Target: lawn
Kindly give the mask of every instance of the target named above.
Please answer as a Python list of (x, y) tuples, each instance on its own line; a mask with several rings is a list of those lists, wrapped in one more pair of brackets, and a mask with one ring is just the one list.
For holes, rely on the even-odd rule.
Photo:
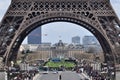
[(51, 67), (55, 68), (53, 67), (59, 67), (64, 66), (66, 68), (74, 67), (76, 65), (74, 64), (76, 63), (63, 61), (57, 62), (50, 61), (46, 63), (45, 66)]

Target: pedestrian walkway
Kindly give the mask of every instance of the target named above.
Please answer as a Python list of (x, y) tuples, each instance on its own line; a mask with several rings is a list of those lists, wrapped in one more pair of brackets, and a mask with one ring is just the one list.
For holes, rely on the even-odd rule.
[(7, 80), (7, 73), (5, 72), (0, 72), (0, 80)]
[(93, 80), (88, 77), (90, 76), (88, 76), (84, 73), (80, 73), (79, 75), (81, 79), (86, 80), (84, 79)]
[(84, 73), (81, 73), (82, 76), (85, 76), (83, 77), (89, 80), (93, 80), (91, 78)]
[[(84, 73), (81, 73), (81, 75), (90, 80), (93, 80), (91, 78)], [(116, 80), (120, 80), (120, 72), (117, 72), (116, 75)]]
[(33, 77), (33, 80), (37, 80), (40, 75), (39, 73), (37, 74)]
[[(88, 77), (86, 73), (80, 73), (78, 74), (82, 80), (89, 79), (87, 80), (92, 80), (89, 76)], [(33, 80), (38, 80), (40, 78), (41, 74), (37, 73), (39, 74), (36, 74), (33, 78)], [(120, 72), (117, 72), (116, 76), (116, 80), (120, 80)], [(3, 80), (1, 78), (0, 76), (0, 80)], [(62, 72), (59, 72), (60, 75)]]
[(84, 80), (85, 77), (81, 74), (83, 73), (81, 73), (79, 74), (80, 78)]
[(116, 80), (120, 80), (120, 72), (117, 72), (116, 75)]

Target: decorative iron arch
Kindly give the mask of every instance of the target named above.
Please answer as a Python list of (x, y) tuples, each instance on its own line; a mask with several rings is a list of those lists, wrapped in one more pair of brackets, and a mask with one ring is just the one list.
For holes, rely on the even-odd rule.
[[(46, 23), (57, 21), (66, 21), (78, 24), (78, 25), (82, 25), (85, 28), (92, 32), (96, 37), (99, 41), (103, 49), (105, 56), (105, 60), (107, 63), (111, 63), (115, 64), (115, 59), (118, 54), (116, 54), (116, 47), (119, 46), (120, 46), (120, 22), (115, 13), (110, 3), (110, 0), (48, 0), (12, 0), (11, 4), (2, 21), (0, 24), (0, 57), (2, 57), (4, 59), (3, 64), (6, 64), (4, 65), (8, 66), (9, 61), (14, 60), (16, 59), (16, 55), (18, 54), (15, 54), (18, 50), (19, 47), (26, 35), (28, 35), (32, 30), (41, 25), (48, 24)], [(113, 64), (112, 67), (116, 68), (115, 67)], [(109, 65), (110, 66), (111, 68), (111, 65)], [(0, 67), (1, 69), (1, 65)]]
[[(101, 34), (100, 26), (98, 22), (98, 21), (95, 20), (95, 18), (91, 20), (92, 19), (81, 15), (70, 13), (63, 12), (61, 13), (51, 13), (49, 14), (47, 13), (41, 16), (42, 15), (33, 18), (29, 20), (26, 20), (22, 26), (22, 30), (21, 28), (20, 31), (19, 30), (15, 40), (6, 54), (7, 55), (6, 60), (7, 61), (11, 60), (12, 59), (14, 60), (13, 55), (18, 55), (15, 53), (17, 52), (11, 51), (9, 50), (13, 50), (13, 49), (18, 51), (19, 47), (26, 36), (37, 27), (51, 22), (63, 21), (68, 22), (74, 23), (84, 27), (85, 28), (95, 35), (98, 40), (100, 43), (102, 47), (105, 54), (105, 57), (109, 57), (107, 56), (108, 54), (113, 56), (108, 56), (111, 58), (105, 58), (105, 59), (109, 59), (109, 61), (114, 60), (114, 54), (112, 53), (112, 49), (110, 44), (108, 42), (106, 38), (102, 32)], [(106, 61), (108, 60), (104, 60)], [(15, 57), (17, 56), (14, 56)]]

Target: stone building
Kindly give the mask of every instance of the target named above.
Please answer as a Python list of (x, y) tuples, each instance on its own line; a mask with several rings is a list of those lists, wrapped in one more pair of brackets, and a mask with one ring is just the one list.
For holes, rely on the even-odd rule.
[(83, 46), (79, 44), (80, 45), (76, 44), (66, 44), (61, 41), (63, 40), (59, 40), (59, 42), (53, 45), (49, 44), (41, 44), (37, 47), (36, 51), (32, 52), (34, 53), (29, 53), (29, 54), (26, 58), (27, 61), (37, 60), (41, 59), (42, 60), (48, 60), (50, 58), (57, 58), (55, 57), (60, 58), (75, 58), (79, 60), (83, 59), (94, 60), (95, 56), (93, 55), (95, 55), (99, 56), (101, 60), (104, 60), (103, 54), (98, 54), (86, 53), (84, 50)]

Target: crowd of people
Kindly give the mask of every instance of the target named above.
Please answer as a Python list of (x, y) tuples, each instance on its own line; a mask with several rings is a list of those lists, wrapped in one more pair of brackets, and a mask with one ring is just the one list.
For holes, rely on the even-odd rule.
[(33, 80), (33, 78), (38, 72), (35, 70), (31, 71), (27, 71), (17, 72), (18, 73), (14, 72), (9, 73), (9, 78), (8, 76), (9, 80)]
[(94, 70), (92, 66), (88, 64), (86, 65), (85, 65), (81, 67), (76, 68), (76, 72), (79, 73), (84, 73), (88, 76), (93, 80), (110, 80), (110, 77), (108, 77), (108, 73), (103, 72), (105, 73), (100, 73), (102, 72), (98, 70)]

